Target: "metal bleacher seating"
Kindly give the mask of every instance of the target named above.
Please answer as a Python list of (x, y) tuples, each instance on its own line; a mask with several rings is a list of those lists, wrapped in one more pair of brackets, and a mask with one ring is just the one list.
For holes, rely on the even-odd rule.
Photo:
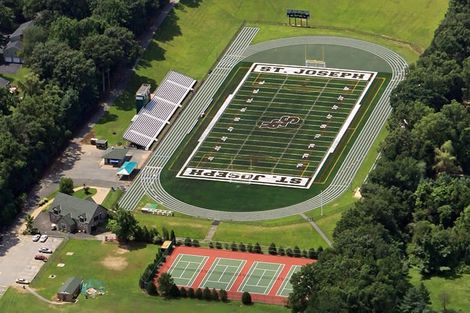
[(156, 90), (150, 102), (139, 111), (138, 115), (126, 131), (123, 137), (127, 140), (148, 150), (154, 141), (156, 141), (158, 136), (176, 111), (186, 97), (193, 88), (196, 82), (194, 79), (174, 71), (169, 71), (162, 81), (160, 85)]

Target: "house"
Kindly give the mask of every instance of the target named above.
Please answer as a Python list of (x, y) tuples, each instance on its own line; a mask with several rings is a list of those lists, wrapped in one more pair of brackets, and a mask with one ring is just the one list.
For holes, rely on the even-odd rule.
[(75, 277), (71, 277), (60, 287), (57, 293), (57, 298), (62, 301), (70, 302), (74, 302), (75, 299), (79, 294), (81, 290), (82, 279)]
[(48, 210), (51, 223), (57, 224), (57, 229), (63, 231), (71, 233), (79, 232), (88, 233), (92, 233), (96, 231), (97, 227), (105, 222), (107, 218), (107, 213), (106, 209), (91, 200), (84, 200), (62, 193), (58, 193)]
[(128, 154), (129, 149), (123, 148), (119, 148), (111, 147), (111, 148), (107, 150), (103, 156), (104, 162), (104, 164), (108, 165), (112, 165), (116, 167), (120, 167), (125, 162), (131, 158)]
[(9, 41), (3, 51), (4, 61), (8, 63), (23, 63), (23, 59), (19, 56), (19, 52), (21, 51), (23, 47), (22, 42), (24, 33), (26, 29), (30, 27), (33, 23), (33, 21), (29, 21), (20, 25), (9, 37)]

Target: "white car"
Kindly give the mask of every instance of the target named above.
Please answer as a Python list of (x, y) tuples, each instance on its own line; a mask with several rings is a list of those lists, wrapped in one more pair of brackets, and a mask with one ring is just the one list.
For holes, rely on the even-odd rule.
[(41, 253), (45, 253), (50, 254), (54, 252), (50, 249), (46, 247), (43, 247), (41, 248), (37, 251)]
[(32, 236), (32, 241), (35, 242), (39, 241), (41, 236), (42, 235), (37, 234)]
[(16, 278), (16, 283), (21, 284), (30, 284), (30, 281), (26, 279), (22, 278), (18, 278), (17, 280)]
[(43, 243), (47, 241), (48, 237), (48, 235), (41, 235), (39, 241), (39, 242)]

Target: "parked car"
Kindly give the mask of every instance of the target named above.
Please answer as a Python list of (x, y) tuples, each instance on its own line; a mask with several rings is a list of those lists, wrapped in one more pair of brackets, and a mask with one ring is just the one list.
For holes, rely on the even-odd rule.
[(39, 241), (41, 236), (42, 235), (37, 234), (32, 236), (32, 241), (35, 242)]
[(36, 260), (40, 260), (46, 262), (47, 262), (48, 258), (46, 256), (42, 255), (37, 255), (33, 258)]
[(50, 249), (46, 247), (43, 247), (38, 250), (40, 253), (46, 253), (50, 254), (54, 252)]
[(43, 243), (47, 241), (48, 237), (48, 235), (41, 235), (39, 241), (39, 242)]
[(18, 278), (17, 280), (16, 278), (16, 283), (21, 284), (30, 284), (30, 281), (26, 279), (22, 278)]

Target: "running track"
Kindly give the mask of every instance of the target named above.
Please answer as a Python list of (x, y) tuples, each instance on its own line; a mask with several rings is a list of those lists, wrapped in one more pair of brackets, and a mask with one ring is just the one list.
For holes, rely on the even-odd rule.
[[(134, 209), (138, 202), (145, 193), (169, 209), (193, 216), (219, 220), (253, 221), (279, 218), (309, 211), (334, 200), (347, 190), (367, 153), (391, 112), (389, 101), (390, 93), (405, 76), (407, 64), (403, 58), (394, 52), (384, 47), (364, 41), (348, 38), (324, 36), (313, 36), (297, 37), (275, 40), (249, 46), (259, 28), (245, 27), (239, 33), (209, 76), (156, 149), (150, 158), (146, 166), (137, 177), (130, 188), (119, 202), (120, 207), (130, 210)], [(180, 201), (165, 191), (160, 181), (160, 172), (185, 137), (193, 128), (197, 122), (199, 115), (209, 106), (214, 95), (234, 66), (243, 59), (264, 50), (291, 45), (308, 44), (325, 44), (351, 47), (366, 51), (379, 57), (389, 64), (392, 71), (392, 78), (377, 104), (329, 186), (322, 193), (302, 202), (288, 206), (271, 210), (252, 212), (228, 212), (211, 210), (199, 207)]]

